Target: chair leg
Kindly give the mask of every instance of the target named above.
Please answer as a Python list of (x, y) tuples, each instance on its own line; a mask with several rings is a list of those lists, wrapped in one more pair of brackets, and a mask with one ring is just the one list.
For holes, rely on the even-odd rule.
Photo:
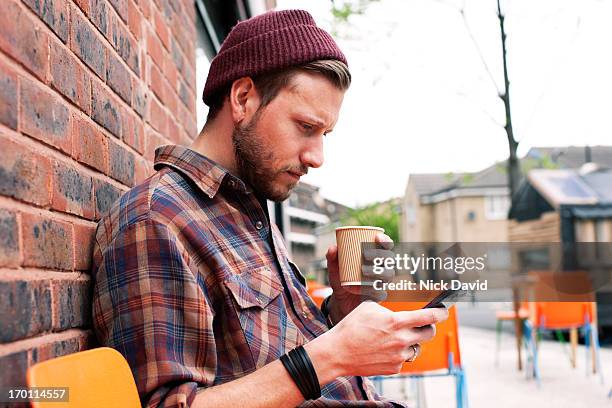
[(593, 352), (593, 365), (594, 373), (599, 373), (601, 383), (604, 383), (603, 371), (601, 366), (600, 353), (600, 347), (598, 335), (598, 330), (596, 325), (593, 325), (591, 330), (592, 336)]
[(495, 363), (495, 367), (499, 366), (499, 356), (501, 344), (501, 337), (502, 325), (503, 321), (501, 320), (497, 320), (496, 325), (496, 344)]
[(571, 354), (571, 360), (572, 368), (576, 368), (576, 355), (578, 340), (578, 332), (576, 328), (571, 328), (570, 331)]
[(591, 342), (591, 327), (589, 323), (587, 323), (584, 327), (585, 349), (586, 353), (585, 357), (586, 375), (588, 376), (590, 372), (589, 367), (589, 362)]
[(462, 373), (459, 369), (454, 375), (455, 376), (456, 390), (456, 407), (459, 408), (464, 408), (463, 401), (464, 403), (463, 396), (463, 384)]

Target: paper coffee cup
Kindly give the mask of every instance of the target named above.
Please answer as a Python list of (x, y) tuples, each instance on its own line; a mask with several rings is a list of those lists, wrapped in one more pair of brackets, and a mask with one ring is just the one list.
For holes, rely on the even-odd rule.
[(379, 233), (384, 233), (384, 229), (379, 227), (365, 226), (347, 226), (340, 227), (335, 230), (338, 249), (339, 277), (342, 286), (359, 285), (364, 285), (362, 277), (362, 243), (371, 243), (375, 242), (375, 236)]

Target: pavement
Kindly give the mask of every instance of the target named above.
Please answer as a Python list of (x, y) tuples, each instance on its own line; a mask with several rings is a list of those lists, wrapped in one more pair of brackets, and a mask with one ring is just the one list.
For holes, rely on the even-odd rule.
[[(584, 346), (579, 345), (577, 355), (577, 367), (572, 369), (569, 358), (569, 346), (552, 340), (541, 340), (539, 357), (541, 380), (540, 387), (533, 378), (527, 378), (525, 371), (518, 371), (514, 334), (509, 323), (507, 329), (503, 332), (498, 364), (495, 363), (496, 345), (496, 332), (490, 328), (490, 313), (483, 312), (481, 308), (470, 310), (464, 305), (459, 308), (459, 335), (462, 358), (466, 374), (469, 408), (514, 408), (518, 407), (559, 408), (599, 407), (612, 408), (612, 399), (607, 398), (612, 386), (612, 348), (602, 348), (600, 354), (602, 371), (604, 376), (603, 384), (599, 375), (587, 374), (586, 350)], [(389, 378), (384, 381), (383, 390), (386, 397), (408, 401), (415, 407), (424, 408), (447, 408), (455, 406), (455, 386), (453, 377), (438, 377), (419, 380), (411, 379), (404, 380)], [(495, 308), (495, 305), (486, 305), (484, 309)], [(462, 322), (464, 316), (469, 325)], [(479, 322), (475, 328), (473, 322)]]

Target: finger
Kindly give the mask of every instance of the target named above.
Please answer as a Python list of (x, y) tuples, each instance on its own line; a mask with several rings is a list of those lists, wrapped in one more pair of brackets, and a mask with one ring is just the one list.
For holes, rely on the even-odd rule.
[(326, 257), (328, 261), (337, 259), (338, 252), (337, 249), (337, 245), (333, 245), (329, 247), (326, 254)]
[(375, 258), (387, 259), (388, 258), (393, 259), (395, 258), (395, 254), (393, 251), (385, 249), (364, 249), (363, 252), (363, 258), (368, 261), (370, 261), (374, 259)]
[(423, 309), (411, 311), (401, 311), (395, 312), (395, 320), (399, 327), (405, 327), (412, 328), (425, 326), (435, 324), (443, 321), (448, 318), (448, 310), (445, 308), (429, 308), (427, 309)]
[(377, 233), (375, 237), (375, 242), (380, 243), (383, 248), (388, 249), (392, 249), (394, 245), (393, 240), (387, 235), (383, 233)]

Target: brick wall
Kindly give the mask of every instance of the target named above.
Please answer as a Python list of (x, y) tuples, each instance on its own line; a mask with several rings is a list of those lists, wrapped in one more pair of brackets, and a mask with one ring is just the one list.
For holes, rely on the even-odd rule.
[(95, 346), (91, 332), (90, 301), (91, 280), (90, 273), (92, 240), (96, 222), (122, 193), (152, 173), (152, 161), (155, 147), (167, 143), (189, 144), (197, 134), (195, 108), (195, 10), (191, 0), (0, 0), (0, 368), (0, 386), (22, 385), (26, 368), (35, 362)]

